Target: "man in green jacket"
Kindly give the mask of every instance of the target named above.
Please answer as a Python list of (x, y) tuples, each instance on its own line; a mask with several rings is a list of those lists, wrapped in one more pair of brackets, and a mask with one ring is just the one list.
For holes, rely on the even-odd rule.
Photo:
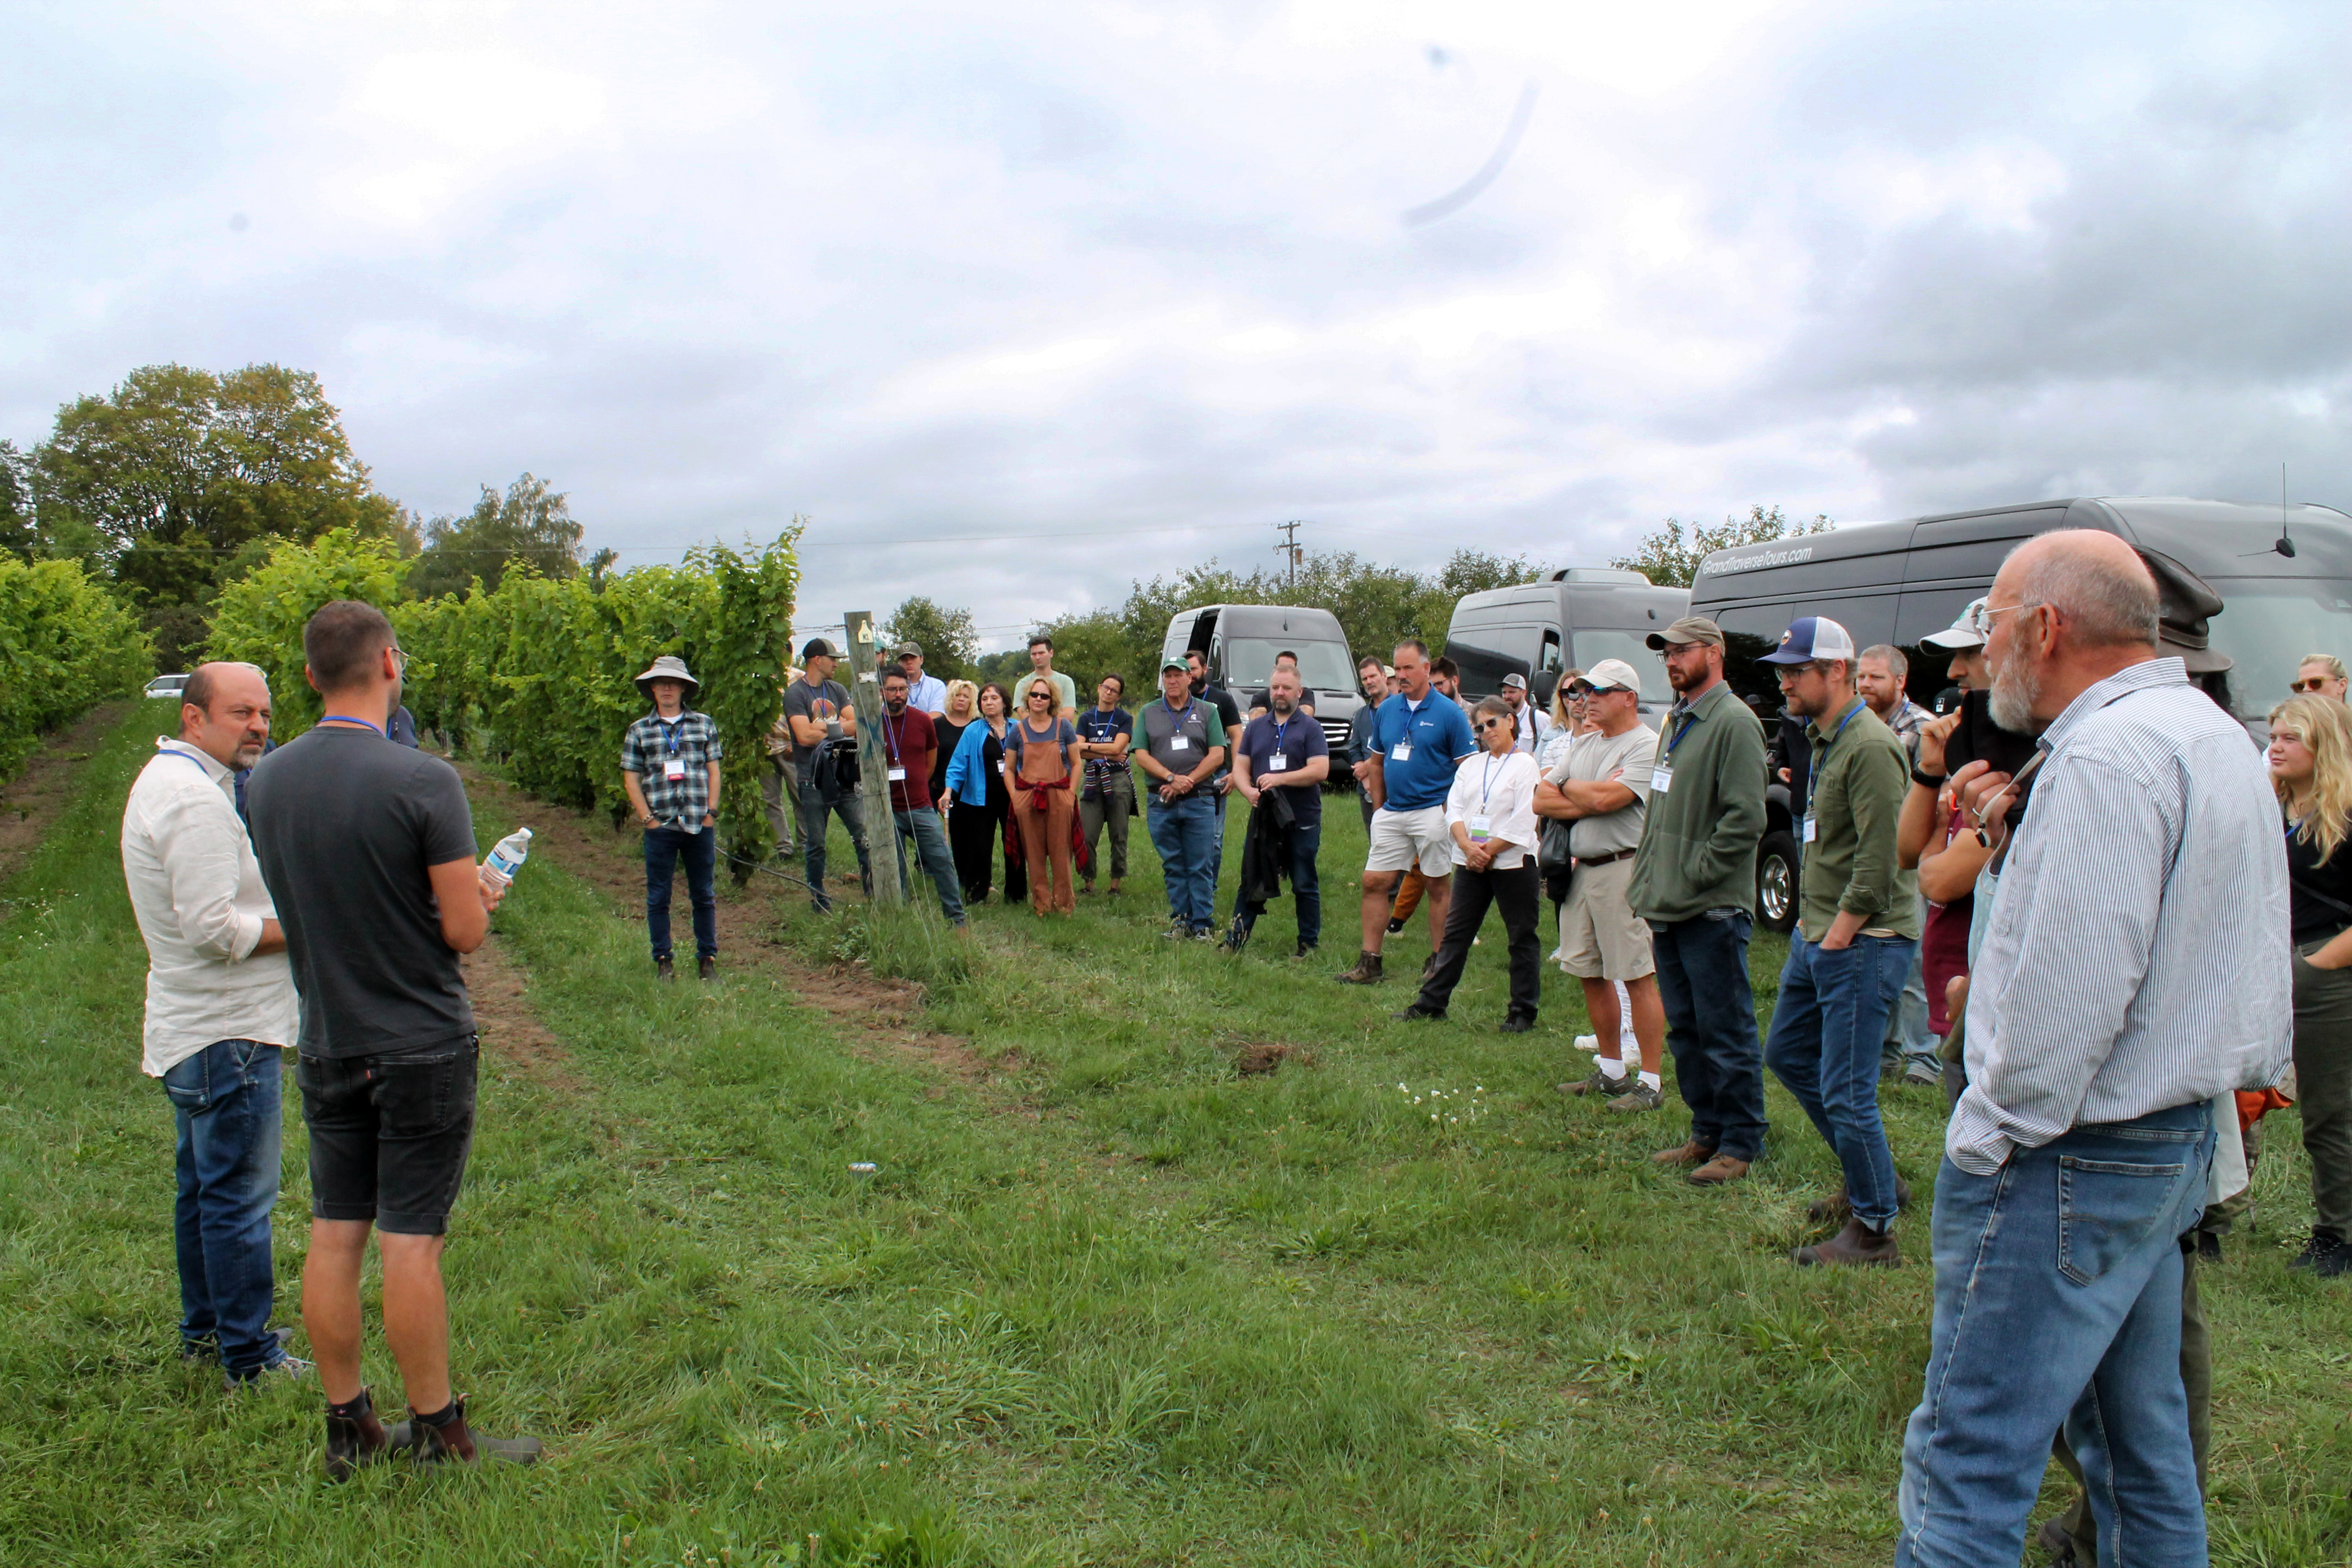
[(1844, 1227), (1829, 1241), (1795, 1250), (1798, 1264), (1894, 1264), (1899, 1258), (1892, 1229), (1901, 1194), (1877, 1106), (1878, 1060), (1889, 1010), (1902, 989), (1921, 932), (1916, 873), (1899, 868), (1897, 826), (1911, 770), (1903, 744), (1854, 690), (1855, 647), (1847, 628), (1824, 616), (1795, 620), (1766, 661), (1780, 667), (1780, 685), (1792, 713), (1811, 719), (1811, 781), (1803, 825), (1800, 921), (1782, 975), (1765, 1059), (1838, 1155), (1845, 1175), (1843, 1191), (1814, 1209), (1822, 1218), (1847, 1209)]
[(1669, 682), (1679, 696), (1665, 719), (1653, 763), (1646, 817), (1626, 890), (1631, 909), (1648, 924), (1678, 1089), (1693, 1116), (1685, 1142), (1652, 1156), (1660, 1164), (1693, 1166), (1688, 1181), (1709, 1186), (1739, 1179), (1760, 1153), (1767, 1127), (1758, 1033), (1748, 971), (1748, 947), (1753, 921), (1757, 846), (1765, 826), (1766, 761), (1762, 725), (1723, 681), (1724, 637), (1713, 620), (1691, 616), (1648, 637), (1649, 647), (1664, 654)]

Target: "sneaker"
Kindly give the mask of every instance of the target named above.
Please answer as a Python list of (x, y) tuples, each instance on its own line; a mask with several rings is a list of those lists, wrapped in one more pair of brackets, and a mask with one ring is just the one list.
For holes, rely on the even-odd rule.
[(453, 1463), (477, 1468), (489, 1459), (525, 1465), (535, 1463), (543, 1452), (543, 1446), (536, 1437), (494, 1438), (472, 1431), (464, 1418), (464, 1396), (454, 1396), (445, 1418), (439, 1424), (418, 1417), (413, 1422), (415, 1438), (408, 1450), (417, 1465)]
[(674, 964), (672, 958), (665, 956), (654, 960), (657, 981), (669, 982), (675, 980)]
[(1392, 917), (1388, 922), (1385, 930), (1387, 934), (1392, 935), (1403, 931), (1405, 921)]
[[(181, 1360), (187, 1363), (217, 1363), (219, 1358), (217, 1341), (214, 1338), (206, 1337), (199, 1340), (183, 1340), (180, 1354)], [(270, 1331), (281, 1355), (296, 1331), (291, 1326), (280, 1326)]]
[(1703, 1186), (1721, 1185), (1744, 1178), (1750, 1167), (1750, 1162), (1717, 1152), (1685, 1177), (1687, 1184)]
[(241, 1376), (224, 1370), (223, 1378), (225, 1391), (232, 1394), (257, 1393), (268, 1388), (303, 1381), (314, 1373), (314, 1363), (290, 1355), (281, 1355), (280, 1359), (253, 1373)]
[(1573, 1048), (1582, 1052), (1597, 1055), (1601, 1047), (1596, 1035), (1586, 1034), (1574, 1037), (1572, 1042)]
[(1507, 1016), (1499, 1026), (1501, 1032), (1507, 1034), (1518, 1034), (1531, 1032), (1536, 1026), (1536, 1018), (1533, 1015), (1513, 1014)]
[(1940, 1071), (1923, 1063), (1914, 1063), (1906, 1069), (1900, 1080), (1905, 1087), (1938, 1089), (1943, 1088), (1943, 1077)]
[(698, 974), (699, 979), (706, 982), (711, 981), (717, 978), (718, 973), (714, 956), (703, 955), (698, 959)]
[(1354, 967), (1336, 977), (1340, 984), (1365, 985), (1381, 984), (1382, 979), (1382, 960), (1381, 954), (1362, 951)]
[(1597, 1065), (1591, 1077), (1584, 1080), (1558, 1086), (1560, 1092), (1575, 1096), (1622, 1096), (1634, 1087), (1639, 1079), (1623, 1077), (1612, 1077)]
[(1214, 938), (1214, 932), (1211, 926), (1205, 924), (1192, 928), (1189, 933), (1189, 939), (1195, 942), (1210, 942)]
[(1179, 921), (1173, 922), (1160, 933), (1163, 940), (1184, 940), (1191, 934), (1189, 922)]
[(2352, 1270), (2352, 1248), (2341, 1238), (2328, 1232), (2315, 1229), (2305, 1246), (2289, 1264), (2289, 1268), (2309, 1271), (2321, 1279), (2336, 1278)]
[(1613, 1111), (1634, 1112), (1660, 1110), (1664, 1103), (1662, 1090), (1643, 1083), (1636, 1077), (1626, 1092), (1607, 1101), (1604, 1109)]

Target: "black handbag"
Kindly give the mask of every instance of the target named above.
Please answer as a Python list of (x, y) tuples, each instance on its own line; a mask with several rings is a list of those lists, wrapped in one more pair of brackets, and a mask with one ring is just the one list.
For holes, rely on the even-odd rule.
[(1541, 825), (1538, 842), (1538, 870), (1544, 877), (1565, 876), (1571, 868), (1573, 862), (1570, 848), (1571, 824), (1566, 819), (1548, 818)]

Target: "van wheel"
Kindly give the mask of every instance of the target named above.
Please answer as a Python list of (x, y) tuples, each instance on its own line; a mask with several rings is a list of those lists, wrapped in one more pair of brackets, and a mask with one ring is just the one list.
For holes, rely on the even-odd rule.
[(1759, 845), (1757, 900), (1759, 923), (1769, 930), (1785, 934), (1796, 925), (1799, 868), (1798, 847), (1793, 836), (1785, 830), (1766, 833)]

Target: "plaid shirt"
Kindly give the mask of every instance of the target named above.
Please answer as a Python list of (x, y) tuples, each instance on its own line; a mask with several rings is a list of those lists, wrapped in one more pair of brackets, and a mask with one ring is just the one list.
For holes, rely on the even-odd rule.
[[(709, 805), (708, 764), (722, 758), (721, 742), (712, 719), (690, 709), (670, 721), (651, 713), (631, 723), (624, 741), (622, 771), (637, 775), (649, 814), (665, 825), (698, 830)], [(666, 764), (673, 756), (686, 764), (684, 778), (667, 778)]]

